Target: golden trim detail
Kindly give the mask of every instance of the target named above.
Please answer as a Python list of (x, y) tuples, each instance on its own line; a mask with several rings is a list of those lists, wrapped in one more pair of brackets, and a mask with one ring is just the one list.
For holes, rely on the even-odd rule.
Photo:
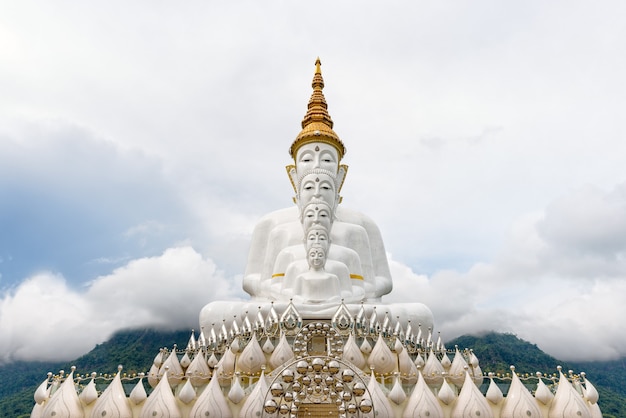
[(327, 110), (328, 106), (323, 93), (324, 83), (321, 71), (321, 62), (318, 56), (315, 64), (316, 70), (312, 82), (313, 91), (307, 107), (307, 111), (301, 123), (302, 129), (292, 144), (289, 149), (289, 154), (295, 160), (298, 149), (305, 144), (317, 142), (321, 142), (329, 144), (333, 146), (337, 149), (339, 161), (342, 159), (346, 152), (345, 146), (336, 133), (332, 129), (334, 124)]

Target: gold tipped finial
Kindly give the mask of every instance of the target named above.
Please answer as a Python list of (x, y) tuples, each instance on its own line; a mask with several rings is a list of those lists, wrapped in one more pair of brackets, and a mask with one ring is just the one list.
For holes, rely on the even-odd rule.
[(346, 153), (346, 148), (338, 136), (333, 130), (333, 122), (327, 110), (327, 104), (322, 91), (324, 87), (324, 83), (321, 72), (321, 62), (318, 56), (315, 64), (316, 68), (312, 83), (313, 92), (309, 101), (307, 112), (302, 121), (302, 130), (294, 141), (289, 150), (290, 154), (295, 160), (298, 148), (305, 144), (313, 142), (321, 142), (330, 144), (337, 149), (340, 161)]

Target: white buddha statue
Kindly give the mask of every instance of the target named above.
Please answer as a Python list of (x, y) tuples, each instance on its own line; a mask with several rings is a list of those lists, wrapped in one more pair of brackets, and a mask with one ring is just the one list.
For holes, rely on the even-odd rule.
[(291, 299), (298, 300), (297, 295), (299, 276), (310, 269), (310, 265), (308, 257), (310, 249), (314, 246), (323, 248), (325, 253), (325, 270), (338, 278), (339, 288), (337, 295), (347, 303), (357, 303), (365, 299), (364, 284), (358, 255), (354, 250), (332, 244), (326, 226), (318, 224), (312, 224), (306, 231), (304, 244), (287, 247), (281, 251), (276, 261), (272, 282), (273, 293), (279, 293), (283, 296), (283, 300)]
[[(314, 168), (306, 172), (296, 183), (298, 187), (296, 202), (301, 215), (295, 220), (278, 224), (270, 231), (267, 241), (262, 273), (256, 293), (257, 297), (269, 298), (273, 300), (285, 300), (285, 291), (277, 292), (290, 263), (300, 260), (306, 265), (306, 254), (303, 244), (305, 237), (302, 231), (307, 231), (314, 225), (319, 225), (330, 231), (333, 243), (328, 256), (330, 264), (334, 266), (338, 263), (346, 264), (342, 269), (348, 272), (348, 278), (357, 279), (366, 284), (359, 283), (359, 289), (365, 288), (371, 295), (376, 290), (368, 234), (362, 226), (342, 222), (335, 224), (333, 220), (334, 209), (339, 201), (335, 179), (328, 170)], [(355, 300), (354, 296), (346, 299)]]
[(314, 303), (318, 304), (332, 302), (336, 303), (340, 301), (340, 286), (339, 279), (336, 275), (325, 270), (326, 256), (327, 249), (322, 245), (318, 244), (314, 244), (309, 246), (307, 253), (308, 270), (300, 273), (295, 278), (293, 288), (293, 299), (296, 303), (300, 302), (307, 303)]
[[(339, 163), (345, 153), (345, 147), (332, 128), (333, 122), (328, 114), (326, 102), (322, 93), (323, 81), (318, 60), (313, 81), (313, 93), (308, 106), (308, 111), (302, 123), (303, 128), (291, 147), (290, 152), (296, 165), (286, 167), (295, 190), (297, 206), (273, 212), (263, 217), (253, 231), (252, 241), (243, 282), (243, 289), (255, 298), (263, 298), (272, 297), (266, 291), (265, 281), (271, 280), (273, 274), (282, 274), (273, 270), (278, 256), (283, 249), (301, 243), (303, 238), (303, 228), (300, 216), (307, 204), (313, 201), (326, 201), (335, 215), (330, 235), (334, 246), (341, 246), (354, 250), (360, 258), (362, 277), (366, 285), (366, 299), (376, 301), (392, 290), (392, 282), (383, 242), (379, 229), (373, 221), (361, 213), (344, 208), (338, 204), (341, 200), (338, 194), (345, 178), (347, 167)], [(333, 254), (328, 254), (328, 259), (333, 260)]]
[[(381, 303), (381, 297), (392, 291), (392, 281), (384, 245), (379, 229), (371, 219), (359, 212), (344, 208), (339, 195), (347, 172), (347, 166), (340, 164), (347, 149), (333, 130), (333, 123), (327, 111), (327, 105), (322, 91), (324, 84), (318, 59), (312, 85), (313, 91), (302, 125), (302, 129), (288, 150), (295, 163), (286, 167), (296, 195), (294, 199), (296, 205), (266, 214), (257, 224), (253, 232), (242, 287), (253, 299), (249, 302), (211, 302), (201, 311), (200, 324), (204, 329), (222, 321), (231, 322), (236, 315), (254, 315), (257, 311), (268, 312), (272, 300), (276, 309), (284, 309), (292, 297), (301, 314), (309, 318), (326, 318), (337, 310), (337, 302), (332, 300), (336, 295), (343, 297), (351, 310), (358, 310), (362, 300), (367, 312), (371, 313), (375, 309), (382, 314), (386, 312), (392, 317), (400, 317), (404, 327), (408, 321), (426, 327), (433, 327), (432, 313), (425, 305), (413, 302), (418, 295), (412, 296), (409, 303), (386, 305)], [(323, 271), (315, 267), (319, 256), (325, 259)], [(313, 246), (319, 250), (315, 254), (308, 252)], [(329, 286), (322, 288), (316, 286), (324, 282)], [(329, 297), (318, 300), (321, 294)]]

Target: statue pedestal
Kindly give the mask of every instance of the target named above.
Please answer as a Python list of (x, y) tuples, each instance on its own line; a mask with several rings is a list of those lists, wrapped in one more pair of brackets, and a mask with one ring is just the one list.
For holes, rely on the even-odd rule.
[[(287, 309), (289, 302), (280, 301), (270, 302), (265, 299), (247, 301), (217, 301), (209, 303), (201, 310), (199, 320), (201, 328), (207, 332), (213, 327), (219, 328), (223, 322), (228, 329), (235, 319), (240, 324), (246, 314), (251, 323), (255, 321), (259, 310), (265, 318), (273, 305), (279, 315)], [(378, 319), (381, 323), (387, 314), (393, 324), (399, 322), (404, 329), (410, 322), (414, 330), (420, 325), (424, 333), (434, 326), (433, 314), (427, 306), (421, 303), (407, 303), (385, 304), (381, 302), (366, 302), (362, 303), (346, 303), (346, 306), (354, 319), (363, 305), (365, 317), (370, 319), (375, 309)], [(303, 320), (311, 319), (320, 320), (330, 320), (340, 307), (341, 301), (332, 301), (317, 303), (305, 303), (294, 300), (293, 303)]]

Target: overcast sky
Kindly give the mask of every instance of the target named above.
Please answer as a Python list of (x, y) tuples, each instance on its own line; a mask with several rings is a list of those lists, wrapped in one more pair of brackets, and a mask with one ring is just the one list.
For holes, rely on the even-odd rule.
[(326, 87), (324, 91), (337, 132), (349, 149), (344, 160), (350, 167), (341, 204), (367, 213), (380, 227), (391, 262), (395, 288), (387, 302), (419, 301), (429, 305), (444, 339), (486, 330), (512, 332), (562, 360), (608, 359), (626, 355), (626, 338), (622, 318), (626, 317), (626, 81), (626, 3), (619, 1), (469, 1), (341, 2), (110, 1), (106, 2), (38, 1), (2, 2), (0, 15), (0, 359), (74, 359), (125, 326), (197, 327), (198, 311), (211, 300), (246, 298), (240, 286), (252, 228), (260, 215), (291, 205), (292, 190), (283, 166), (290, 163), (287, 149), (299, 131), (310, 94), (315, 58), (320, 55)]

